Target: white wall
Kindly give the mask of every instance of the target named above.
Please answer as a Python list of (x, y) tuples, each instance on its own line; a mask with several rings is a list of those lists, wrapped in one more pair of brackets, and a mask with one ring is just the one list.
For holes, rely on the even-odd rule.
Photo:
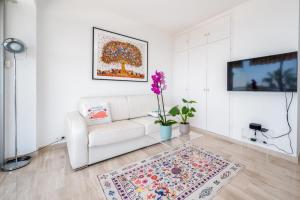
[[(233, 10), (232, 15), (231, 59), (234, 60), (288, 52), (298, 50), (298, 24), (299, 2), (295, 0), (284, 1), (280, 0), (252, 0), (237, 7)], [(255, 122), (260, 123), (270, 130), (269, 134), (275, 136), (287, 132), (288, 128), (285, 117), (285, 104), (284, 93), (262, 92), (231, 92), (230, 101), (230, 118), (231, 136), (240, 140), (242, 132), (247, 131), (249, 122)], [(290, 109), (290, 121), (293, 129), (291, 136), (294, 152), (297, 152), (297, 93)], [(286, 137), (281, 139), (269, 141), (289, 151), (289, 145), (288, 138)]]
[[(5, 153), (4, 130), (4, 83), (4, 59), (3, 48), (0, 48), (0, 91), (0, 165), (2, 166), (4, 162)], [(0, 28), (1, 26), (0, 33), (0, 40), (3, 41), (4, 39), (4, 1), (0, 1)]]
[[(34, 0), (19, 0), (18, 3), (7, 2), (6, 31), (6, 37), (12, 37), (20, 39), (26, 44), (27, 52), (16, 55), (17, 59), (17, 82), (18, 128), (18, 142), (19, 154), (25, 154), (36, 150), (36, 10)], [(5, 151), (6, 157), (14, 155), (14, 110), (14, 98), (13, 93), (14, 89), (13, 82), (13, 61), (11, 53), (6, 53), (6, 66), (5, 70), (6, 76), (5, 84), (6, 86), (5, 91), (6, 95), (5, 97), (6, 103), (5, 107), (6, 119), (5, 143), (6, 149)]]
[[(298, 50), (298, 42), (299, 4), (298, 0), (291, 0), (287, 1), (279, 0), (250, 0), (218, 16), (231, 15), (231, 47), (230, 54), (231, 60), (235, 60), (289, 52)], [(249, 131), (248, 127), (250, 122), (262, 123), (265, 128), (270, 129), (269, 135), (276, 136), (287, 132), (288, 128), (285, 117), (285, 104), (284, 93), (264, 92), (230, 92), (230, 103), (228, 116), (230, 120), (229, 124), (230, 128), (230, 137), (243, 141), (242, 134), (246, 135)], [(292, 143), (295, 156), (297, 151), (297, 93), (295, 97), (290, 109), (290, 120), (293, 130), (291, 134)], [(275, 141), (269, 141), (289, 151), (289, 145), (288, 138), (284, 137)], [(177, 38), (182, 37), (191, 31), (200, 27), (205, 24), (209, 23), (214, 19), (209, 19), (196, 26), (177, 35)], [(277, 151), (274, 147), (261, 146), (273, 149)], [(176, 79), (175, 75), (173, 78)]]
[[(171, 79), (172, 39), (169, 35), (156, 29), (150, 27), (125, 18), (113, 13), (101, 10), (101, 5), (99, 1), (92, 1), (87, 4), (83, 1), (54, 0), (50, 1), (39, 1), (37, 5), (38, 9), (37, 16), (38, 51), (37, 86), (37, 109), (38, 145), (42, 146), (50, 143), (64, 135), (63, 128), (64, 119), (67, 113), (76, 109), (77, 103), (80, 97), (87, 96), (101, 96), (112, 95), (141, 94), (150, 93), (150, 75), (148, 83), (125, 82), (93, 80), (91, 79), (92, 69), (92, 28), (93, 26), (109, 30), (142, 39), (149, 42), (149, 75), (157, 69), (165, 71), (167, 75), (167, 81)], [(169, 88), (167, 92), (171, 94), (171, 84)]]
[[(19, 75), (18, 79), (19, 117), (20, 153), (25, 153), (35, 150), (37, 146), (42, 146), (52, 142), (63, 135), (63, 123), (66, 113), (76, 109), (77, 100), (83, 96), (91, 96), (133, 94), (148, 93), (150, 83), (121, 82), (109, 81), (91, 81), (92, 49), (92, 25), (149, 41), (149, 75), (157, 68), (166, 71), (169, 82), (172, 75), (171, 70), (172, 44), (169, 35), (156, 29), (119, 16), (118, 13), (111, 13), (101, 10), (101, 4), (95, 0), (86, 5), (84, 1), (66, 0), (37, 1), (37, 27), (38, 47), (37, 70), (35, 63), (35, 28), (35, 8), (32, 0), (19, 0), (18, 4), (9, 4), (9, 15), (8, 36), (16, 37), (24, 41), (28, 47), (27, 54), (18, 55)], [(235, 8), (231, 11), (232, 15), (232, 60), (298, 50), (298, 0), (285, 1), (279, 0), (252, 0)], [(284, 115), (284, 98), (282, 93), (232, 93), (230, 98), (231, 102), (230, 106), (231, 136), (240, 140), (242, 132), (247, 128), (249, 122), (254, 121), (261, 123), (272, 130), (272, 134), (277, 135), (287, 130)], [(12, 155), (14, 146), (12, 104), (6, 104), (7, 124), (7, 132), (6, 143), (8, 147), (6, 155)], [(296, 132), (297, 112), (296, 97), (291, 108), (290, 118), (293, 129), (292, 138), (295, 149), (297, 139)], [(6, 102), (12, 102), (11, 68), (6, 68), (7, 77)], [(277, 143), (287, 148), (287, 140)], [(176, 88), (169, 87), (168, 93), (176, 92)], [(36, 69), (37, 71), (37, 102), (36, 99)], [(37, 104), (37, 120), (36, 117), (36, 102)]]
[[(297, 125), (298, 129), (297, 128), (298, 135), (297, 133), (298, 145), (298, 158), (300, 155), (300, 120), (296, 120), (298, 121)], [(298, 21), (299, 19), (298, 27), (299, 25), (298, 30), (298, 51), (300, 48), (300, 38), (299, 40), (300, 36), (300, 13), (298, 13)], [(300, 92), (299, 92), (298, 93), (298, 112), (297, 119), (300, 119)], [(300, 62), (298, 62), (298, 77), (300, 77)], [(300, 78), (298, 78), (298, 92), (299, 90), (300, 88)], [(298, 52), (298, 60), (300, 60), (300, 55)], [(300, 3), (299, 5), (299, 11), (300, 9)]]

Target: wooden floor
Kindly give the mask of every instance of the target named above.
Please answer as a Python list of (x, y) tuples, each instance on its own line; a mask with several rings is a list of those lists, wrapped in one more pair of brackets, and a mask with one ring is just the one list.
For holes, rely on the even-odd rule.
[[(81, 199), (85, 200), (92, 199), (105, 199), (100, 186), (97, 180), (96, 175), (115, 169), (135, 161), (143, 159), (149, 156), (154, 155), (168, 148), (162, 144), (149, 147), (99, 163), (78, 171), (71, 171), (65, 144), (51, 146), (37, 153), (29, 166), (14, 172), (8, 173), (0, 172), (0, 200), (31, 199), (35, 199), (42, 200), (47, 199), (51, 200), (62, 199)], [(221, 140), (210, 135), (205, 135), (194, 141), (194, 144), (221, 155), (233, 161), (237, 161), (246, 167), (224, 187), (220, 191), (215, 198), (215, 200), (222, 200), (226, 199), (230, 200), (253, 199), (251, 200), (269, 199), (274, 200), (278, 199), (287, 200), (300, 199), (300, 169), (299, 165), (277, 158), (272, 157), (265, 154), (240, 145)]]

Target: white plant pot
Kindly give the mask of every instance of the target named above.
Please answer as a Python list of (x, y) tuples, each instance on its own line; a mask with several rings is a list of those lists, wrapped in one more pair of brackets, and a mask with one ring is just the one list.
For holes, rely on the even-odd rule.
[(188, 134), (190, 131), (190, 124), (189, 123), (187, 124), (181, 124), (180, 122), (179, 127), (179, 132), (182, 134)]

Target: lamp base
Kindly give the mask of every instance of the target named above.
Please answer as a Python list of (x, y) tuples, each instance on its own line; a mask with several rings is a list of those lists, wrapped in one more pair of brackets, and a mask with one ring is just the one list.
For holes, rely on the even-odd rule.
[(2, 167), (2, 170), (5, 171), (11, 171), (24, 167), (30, 163), (31, 161), (31, 156), (22, 156), (18, 157), (17, 162), (16, 159), (12, 159), (7, 161)]

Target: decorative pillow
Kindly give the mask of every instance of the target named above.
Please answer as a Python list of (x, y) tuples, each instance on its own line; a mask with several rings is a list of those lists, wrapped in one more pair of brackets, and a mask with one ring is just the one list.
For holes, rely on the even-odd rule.
[(105, 102), (101, 102), (103, 103), (87, 103), (80, 106), (80, 110), (79, 111), (84, 118), (85, 118), (88, 125), (95, 125), (107, 123), (113, 122), (112, 121), (109, 106), (109, 104)]

